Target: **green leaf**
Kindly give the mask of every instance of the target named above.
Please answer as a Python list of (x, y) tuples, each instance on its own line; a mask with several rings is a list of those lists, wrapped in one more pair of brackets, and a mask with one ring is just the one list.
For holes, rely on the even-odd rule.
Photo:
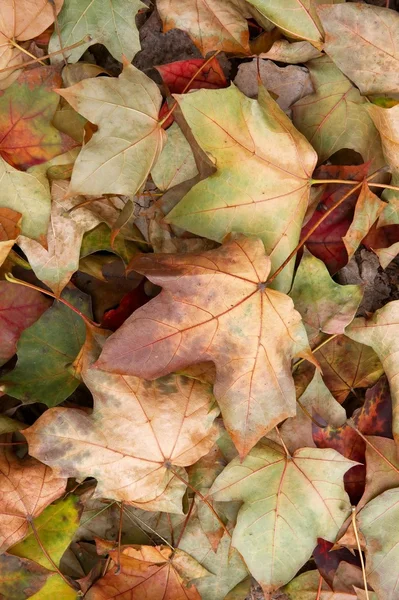
[(130, 64), (125, 62), (123, 71), (117, 79), (107, 78), (86, 79), (76, 85), (58, 91), (76, 111), (98, 126), (98, 130), (82, 149), (75, 163), (72, 175), (70, 190), (71, 195), (80, 193), (101, 196), (106, 193), (134, 195), (145, 182), (162, 149), (166, 135), (157, 120), (162, 98), (156, 84), (143, 73)]
[(111, 230), (106, 223), (102, 223), (84, 235), (80, 251), (80, 259), (99, 251), (105, 251), (113, 253), (119, 256), (124, 262), (126, 266), (129, 263), (133, 256), (138, 253), (137, 246), (132, 242), (125, 239), (120, 233), (116, 238), (112, 247), (111, 244)]
[(0, 598), (6, 600), (25, 600), (42, 588), (50, 574), (47, 570), (32, 561), (8, 555), (3, 553), (0, 557)]
[(304, 97), (293, 105), (293, 121), (296, 127), (306, 136), (317, 152), (319, 157), (319, 164), (323, 162), (340, 149), (348, 148), (360, 153), (365, 162), (372, 160), (373, 170), (381, 167), (384, 163), (380, 139), (376, 128), (367, 110), (368, 102), (334, 64), (329, 57), (324, 56), (310, 61), (307, 65), (309, 69), (315, 93)]
[(388, 600), (395, 600), (398, 596), (399, 533), (398, 529), (399, 513), (399, 488), (386, 491), (368, 503), (357, 515), (360, 530), (366, 540), (366, 572), (367, 580), (381, 599)]
[[(20, 338), (17, 349), (18, 361), (14, 370), (0, 380), (2, 390), (25, 403), (40, 402), (50, 407), (58, 404), (70, 396), (80, 383), (68, 370), (69, 365), (73, 362), (85, 340), (85, 325), (82, 318), (65, 305), (59, 302), (55, 302), (39, 319), (34, 325), (24, 331)], [(65, 290), (63, 297), (81, 311), (87, 314), (89, 310), (88, 298), (83, 293), (73, 290)]]
[[(303, 219), (308, 203), (310, 180), (317, 158), (314, 151), (262, 86), (259, 92), (259, 100), (249, 99), (232, 84), (230, 88), (219, 90), (202, 90), (189, 94), (176, 96), (185, 118), (197, 142), (217, 167), (217, 172), (195, 185), (167, 217), (167, 221), (194, 233), (221, 242), (229, 232), (239, 232), (261, 238), (272, 261), (272, 272), (280, 265), (297, 244)], [(292, 262), (278, 279), (280, 291), (289, 291), (293, 267)]]
[[(56, 55), (56, 62), (62, 60), (63, 54), (68, 58), (68, 62), (76, 63), (89, 46), (96, 43), (103, 44), (117, 60), (121, 61), (124, 55), (130, 63), (140, 48), (139, 36), (135, 21), (136, 14), (141, 9), (147, 9), (146, 5), (140, 0), (109, 0), (105, 2), (101, 0), (65, 0), (63, 7), (58, 17), (58, 22), (62, 47), (69, 46), (83, 40), (86, 36), (90, 36), (90, 41), (64, 53)], [(53, 52), (60, 49), (59, 37), (56, 29), (50, 41), (49, 52)]]
[(168, 138), (165, 146), (157, 162), (153, 168), (151, 174), (154, 182), (161, 191), (165, 191), (172, 187), (192, 178), (196, 176), (198, 172), (193, 153), (189, 144), (177, 123), (174, 122), (168, 130)]
[[(42, 544), (53, 561), (58, 567), (62, 557), (71, 542), (75, 532), (79, 525), (81, 510), (81, 506), (78, 497), (69, 494), (69, 496), (47, 507), (34, 521), (35, 528)], [(31, 528), (28, 535), (19, 543), (11, 547), (8, 551), (12, 555), (32, 560), (36, 563), (49, 570), (54, 572), (54, 567), (43, 552)]]
[(318, 343), (321, 332), (332, 334), (339, 334), (344, 333), (345, 328), (354, 318), (363, 296), (363, 289), (361, 285), (338, 285), (331, 277), (325, 264), (306, 250), (299, 265), (290, 295), (294, 302), (295, 307), (300, 313), (303, 319), (311, 347)]
[(66, 584), (64, 580), (57, 574), (51, 574), (44, 585), (39, 592), (29, 597), (29, 600), (53, 600), (57, 599), (62, 600), (77, 600), (78, 598), (76, 591)]
[(216, 480), (209, 493), (218, 501), (242, 501), (232, 539), (233, 546), (241, 553), (251, 573), (262, 586), (265, 593), (269, 594), (292, 579), (311, 555), (319, 537), (333, 542), (341, 526), (350, 513), (350, 503), (343, 484), (343, 475), (354, 464), (334, 450), (328, 449), (304, 448), (296, 451), (293, 456), (287, 457), (281, 447), (270, 441), (266, 440), (254, 447), (243, 461), (236, 457)]

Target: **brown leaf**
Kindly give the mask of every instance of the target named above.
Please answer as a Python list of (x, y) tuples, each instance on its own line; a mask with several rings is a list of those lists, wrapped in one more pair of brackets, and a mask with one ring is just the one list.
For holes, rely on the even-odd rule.
[(53, 474), (51, 469), (31, 457), (21, 460), (14, 455), (8, 447), (0, 445), (0, 551), (3, 551), (23, 539), (29, 529), (28, 519), (38, 516), (46, 507), (63, 494), (66, 484), (66, 479)]
[(20, 222), (22, 218), (22, 214), (8, 208), (0, 208), (0, 266), (4, 263), (20, 231)]
[(226, 427), (241, 455), (245, 456), (257, 441), (283, 419), (296, 414), (294, 385), (291, 373), (291, 358), (300, 355), (310, 355), (307, 338), (299, 313), (295, 310), (291, 299), (284, 294), (267, 288), (266, 282), (270, 268), (270, 262), (259, 239), (240, 237), (215, 250), (192, 255), (143, 255), (132, 260), (130, 267), (164, 288), (161, 294), (136, 311), (105, 344), (104, 349), (96, 365), (112, 372), (131, 374), (152, 379), (197, 363), (211, 360), (215, 363), (217, 374), (214, 392), (222, 411)]

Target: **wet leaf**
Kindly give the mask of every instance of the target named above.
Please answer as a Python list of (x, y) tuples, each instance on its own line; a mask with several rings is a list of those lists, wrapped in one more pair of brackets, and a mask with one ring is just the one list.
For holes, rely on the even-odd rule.
[[(132, 374), (153, 379), (200, 362), (213, 361), (216, 366), (217, 375), (214, 392), (222, 411), (225, 425), (241, 455), (245, 455), (258, 440), (284, 418), (295, 415), (295, 392), (291, 372), (291, 358), (300, 354), (308, 355), (309, 351), (304, 327), (290, 297), (265, 287), (270, 267), (270, 259), (266, 257), (260, 240), (240, 237), (215, 250), (191, 255), (143, 255), (131, 261), (131, 268), (145, 275), (154, 283), (164, 288), (161, 294), (136, 311), (106, 343), (97, 365), (109, 371)], [(157, 357), (156, 362), (148, 359), (154, 352)]]

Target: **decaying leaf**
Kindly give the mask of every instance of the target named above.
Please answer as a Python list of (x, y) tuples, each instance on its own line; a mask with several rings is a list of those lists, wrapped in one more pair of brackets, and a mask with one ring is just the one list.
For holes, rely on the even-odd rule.
[[(311, 177), (316, 161), (316, 154), (308, 143), (293, 126), (291, 122), (263, 87), (259, 88), (258, 100), (249, 99), (233, 85), (225, 90), (200, 90), (194, 93), (176, 97), (185, 118), (197, 142), (217, 167), (216, 173), (196, 184), (173, 210), (168, 214), (167, 221), (194, 233), (221, 242), (229, 232), (238, 232), (262, 238), (274, 271), (284, 260), (297, 243), (303, 218), (308, 204)], [(293, 262), (279, 278), (279, 289), (286, 292), (290, 287)]]
[(257, 445), (242, 462), (238, 457), (231, 462), (216, 480), (210, 491), (216, 501), (243, 501), (233, 534), (232, 543), (242, 555), (249, 569), (267, 594), (289, 581), (308, 559), (317, 543), (317, 536), (334, 542), (340, 527), (350, 512), (350, 503), (343, 487), (343, 474), (354, 464), (335, 451), (305, 448), (296, 451), (292, 457), (287, 457), (281, 447), (268, 440)]
[(240, 454), (244, 456), (259, 439), (281, 421), (296, 412), (294, 386), (291, 373), (291, 359), (301, 354), (309, 355), (307, 337), (299, 314), (288, 296), (268, 288), (266, 283), (270, 267), (270, 259), (266, 257), (260, 240), (241, 237), (217, 249), (193, 255), (143, 255), (132, 260), (131, 268), (145, 275), (154, 283), (164, 288), (161, 294), (135, 312), (106, 343), (97, 365), (108, 371), (131, 374), (152, 379), (200, 362), (213, 361), (216, 366), (217, 375), (214, 392), (222, 411), (225, 424)]
[(10, 600), (24, 600), (32, 597), (33, 594), (42, 588), (50, 574), (49, 571), (32, 561), (12, 556), (3, 553), (0, 557), (0, 598)]
[[(83, 478), (90, 475), (98, 480), (96, 496), (124, 500), (147, 510), (162, 510), (181, 513), (181, 499), (185, 489), (184, 481), (187, 477), (182, 467), (192, 464), (209, 451), (215, 440), (216, 432), (213, 422), (218, 412), (216, 407), (212, 408), (213, 399), (210, 386), (179, 376), (173, 376), (150, 383), (134, 377), (121, 376), (90, 369), (82, 377), (94, 396), (94, 413), (90, 416), (77, 409), (58, 408), (46, 412), (32, 427), (25, 431), (31, 455), (54, 467), (60, 473)], [(52, 452), (54, 438), (58, 440), (59, 453)]]
[(161, 102), (161, 96), (156, 84), (143, 73), (125, 61), (123, 71), (117, 80), (105, 78), (84, 80), (66, 89), (58, 90), (59, 94), (66, 99), (76, 111), (98, 126), (98, 130), (82, 149), (75, 163), (72, 175), (70, 190), (70, 194), (80, 194), (101, 195), (105, 193), (128, 194), (135, 194), (145, 182), (152, 167), (161, 152), (166, 134), (158, 122), (158, 114)]

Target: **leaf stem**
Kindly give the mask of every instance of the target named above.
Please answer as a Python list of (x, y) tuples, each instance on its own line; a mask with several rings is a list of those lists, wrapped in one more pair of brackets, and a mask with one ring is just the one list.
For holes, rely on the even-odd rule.
[(41, 65), (46, 66), (44, 62), (43, 61), (43, 57), (37, 58), (39, 57), (36, 57), (30, 52), (26, 49), (19, 45), (15, 40), (11, 39), (8, 39), (9, 43), (13, 46), (18, 49), (23, 53), (36, 60), (33, 62), (39, 62)]
[(61, 297), (58, 297), (50, 291), (35, 285), (16, 278), (10, 273), (6, 273), (5, 277), (8, 282), (24, 286), (33, 289), (42, 293), (49, 296), (65, 305), (78, 315), (84, 320), (87, 325), (94, 327), (101, 327), (101, 325), (93, 321), (73, 305), (66, 300)]
[(368, 591), (366, 575), (364, 562), (363, 555), (358, 534), (356, 520), (356, 507), (352, 506), (352, 523), (358, 548), (361, 565), (364, 585), (366, 597), (366, 600), (369, 600), (369, 596)]
[(354, 424), (352, 419), (348, 419), (347, 422), (348, 426), (349, 426), (363, 439), (365, 443), (371, 447), (380, 457), (391, 468), (398, 474), (399, 474), (399, 469), (387, 458), (375, 447), (372, 443)]
[(206, 504), (222, 527), (225, 532), (230, 538), (232, 537), (226, 526), (212, 505), (207, 498), (187, 481), (182, 478), (177, 472), (172, 469), (169, 469), (176, 477), (190, 489), (197, 494), (200, 499)]
[(176, 544), (176, 549), (178, 548), (187, 526), (193, 510), (195, 503), (195, 494), (192, 499), (192, 501), (188, 511), (184, 522), (178, 538)]
[[(202, 64), (183, 89), (182, 94), (186, 92), (192, 83), (197, 77), (205, 68), (221, 51), (220, 49), (213, 54)], [(158, 122), (161, 127), (169, 118), (175, 110), (178, 104), (176, 99), (171, 108), (163, 119)]]
[(350, 185), (355, 186), (360, 182), (356, 180), (351, 180), (331, 179), (311, 179), (311, 185), (324, 184), (328, 184), (332, 183), (346, 185)]
[(275, 428), (277, 435), (284, 450), (286, 454), (287, 459), (291, 459), (291, 455), (285, 443), (279, 430), (277, 426), (275, 426)]
[(319, 581), (317, 593), (316, 600), (320, 600), (321, 596), (322, 586), (323, 583), (323, 579), (321, 575), (319, 575)]
[[(312, 353), (316, 352), (339, 335), (341, 334), (332, 334), (319, 344), (312, 349)], [(303, 358), (300, 358), (293, 366), (294, 371), (300, 364), (301, 364), (307, 359)]]

